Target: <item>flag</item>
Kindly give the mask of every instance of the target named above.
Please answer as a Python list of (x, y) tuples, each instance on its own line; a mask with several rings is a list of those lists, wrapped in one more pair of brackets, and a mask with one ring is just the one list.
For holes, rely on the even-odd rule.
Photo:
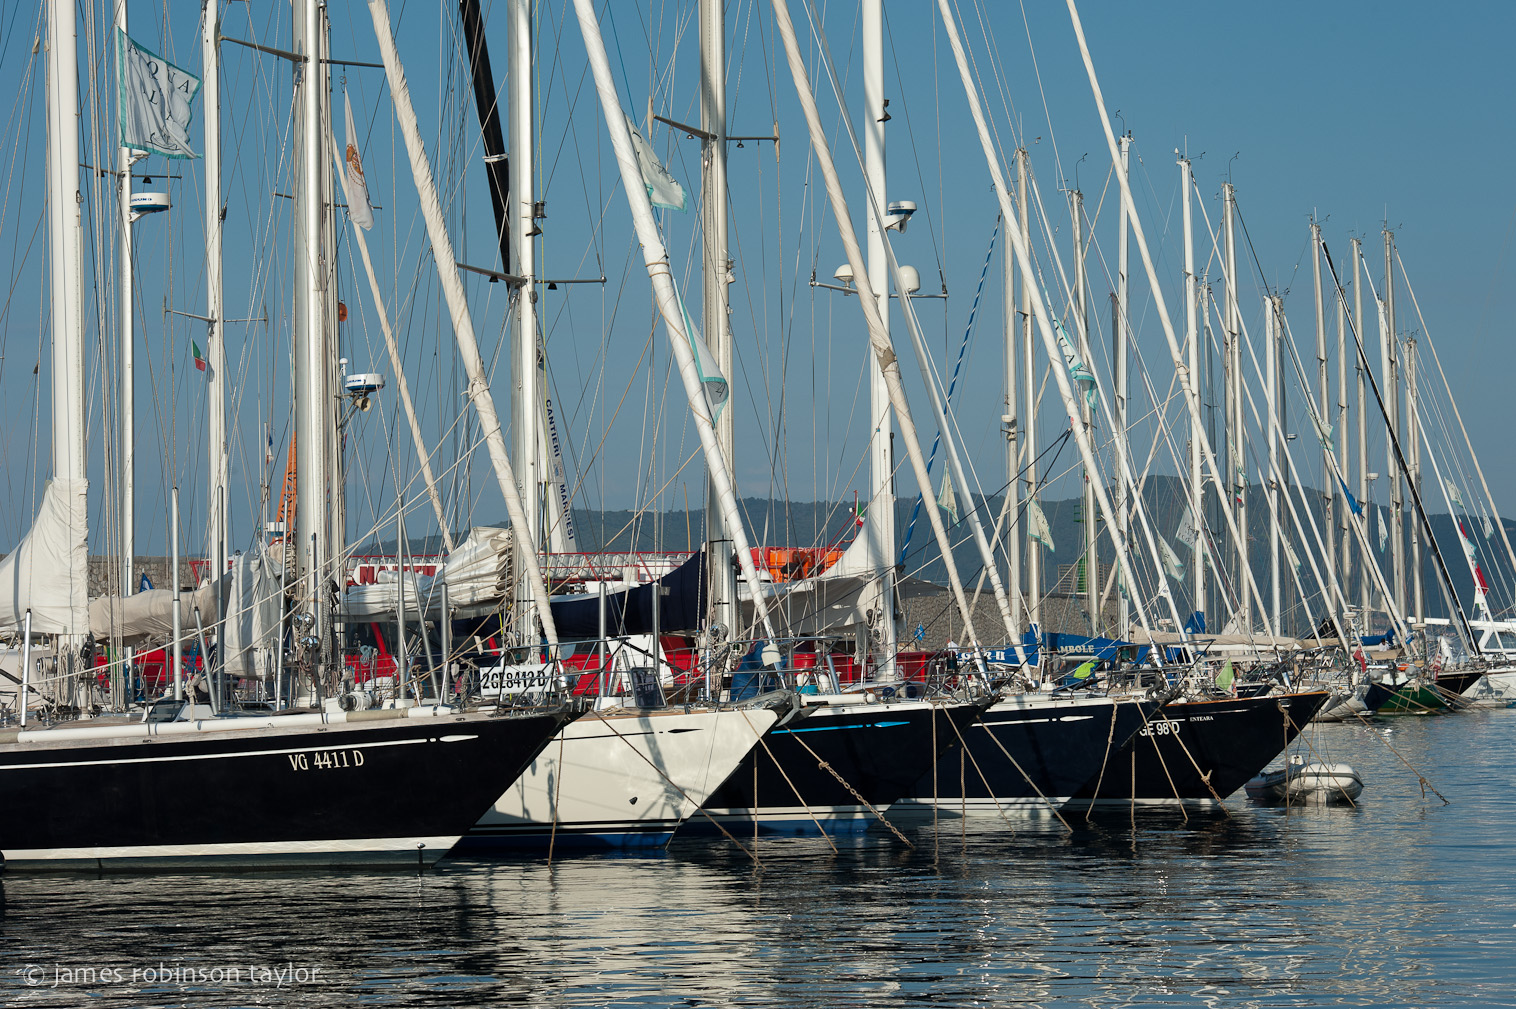
[(1199, 536), (1196, 518), (1193, 508), (1187, 508), (1184, 518), (1176, 532), (1176, 539), (1192, 551), (1196, 550)]
[(719, 417), (730, 396), (729, 382), (719, 367), (713, 354), (694, 326), (676, 284), (674, 284), (674, 293), (684, 322), (685, 334), (691, 350), (702, 391), (710, 412), (710, 418), (713, 425)]
[(945, 469), (937, 502), (938, 506), (946, 513), (952, 523), (956, 524), (959, 520), (959, 512), (950, 473)]
[(1489, 517), (1483, 515), (1482, 520), (1483, 532), (1484, 538), (1489, 539), (1493, 536), (1493, 527)]
[(1228, 659), (1214, 680), (1215, 686), (1219, 689), (1225, 691), (1231, 690), (1235, 681), (1235, 677), (1232, 662)]
[(1352, 514), (1360, 516), (1363, 514), (1363, 508), (1349, 490), (1344, 480), (1339, 476), (1339, 482), (1349, 508)]
[(357, 137), (350, 100), (344, 88), (343, 94), (344, 102), (346, 143), (342, 181), (350, 216), (354, 223), (365, 230), (371, 230), (374, 224), (373, 209), (357, 144)]
[(1461, 545), (1473, 575), (1475, 592), (1475, 603), (1476, 609), (1481, 608), (1488, 610), (1487, 597), (1488, 587), (1477, 560), (1475, 547), (1462, 522), (1456, 524)]
[(195, 367), (202, 372), (207, 372), (207, 362), (198, 344), (192, 341), (192, 350)]
[(1444, 483), (1448, 498), (1453, 506), (1460, 508), (1465, 507), (1458, 487), (1449, 479), (1444, 478)]
[(626, 123), (644, 183), (653, 206), (684, 212), (687, 207), (684, 189), (655, 155), (636, 127), (630, 116), (626, 116)]
[(1385, 521), (1383, 509), (1376, 512), (1378, 519), (1378, 531), (1379, 551), (1384, 552), (1388, 540), (1388, 532)]
[(1034, 499), (1028, 499), (1028, 511), (1029, 533), (1030, 538), (1042, 544), (1051, 552), (1055, 552), (1050, 527), (1046, 517), (1038, 502)]
[(152, 590), (154, 587), (153, 583), (145, 571), (140, 574), (139, 591), (144, 592)]
[(129, 149), (171, 158), (194, 158), (199, 156), (190, 147), (188, 132), (193, 116), (193, 103), (201, 84), (200, 78), (172, 64), (140, 45), (118, 28), (116, 52), (118, 131), (120, 145)]
[(1312, 411), (1311, 419), (1316, 431), (1319, 442), (1328, 452), (1336, 452), (1332, 440), (1333, 426), (1325, 423)]
[(1476, 558), (1475, 546), (1465, 530), (1463, 523), (1460, 521), (1456, 523), (1461, 546), (1465, 554), (1467, 559), (1472, 564)]
[(1299, 576), (1301, 563), (1299, 558), (1287, 537), (1283, 537), (1281, 541), (1284, 547), (1288, 561), (1291, 565), (1297, 577)]
[(1176, 579), (1183, 579), (1185, 572), (1185, 566), (1167, 541), (1159, 535), (1159, 546), (1164, 568), (1169, 577)]
[(1057, 333), (1070, 378), (1084, 386), (1086, 403), (1092, 410), (1096, 401), (1098, 386), (1095, 376), (1079, 358), (1075, 349), (1064, 333), (1058, 321), (1054, 318), (1053, 327)]
[(854, 523), (856, 528), (862, 528), (865, 524), (866, 505), (855, 505), (853, 511)]

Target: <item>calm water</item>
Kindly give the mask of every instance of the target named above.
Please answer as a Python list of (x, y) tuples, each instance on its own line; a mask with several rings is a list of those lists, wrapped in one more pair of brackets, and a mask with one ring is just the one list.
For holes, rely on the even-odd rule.
[[(0, 879), (0, 1003), (7, 1006), (348, 1005), (714, 1006), (949, 1005), (1516, 1005), (1516, 804), (1509, 781), (1516, 766), (1516, 710), (1321, 728), (1311, 734), (1317, 750), (1358, 767), (1368, 784), (1357, 808), (1263, 809), (1233, 798), (1226, 814), (1137, 813), (1106, 814), (1069, 835), (1058, 826), (930, 825), (908, 831), (916, 848), (871, 833), (832, 852), (821, 840), (762, 840), (762, 870), (725, 842), (680, 843), (657, 857), (580, 857), (555, 861), (452, 862), (425, 876), (314, 874)], [(1382, 741), (1388, 741), (1452, 802), (1427, 794)]]

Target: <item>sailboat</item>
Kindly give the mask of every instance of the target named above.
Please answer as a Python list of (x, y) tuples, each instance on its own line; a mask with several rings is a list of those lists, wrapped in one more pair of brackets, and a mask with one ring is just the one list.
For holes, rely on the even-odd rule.
[[(11, 813), (0, 828), (0, 850), (9, 869), (108, 869), (216, 864), (430, 864), (445, 853), (575, 712), (561, 704), (522, 713), (462, 713), (438, 704), (373, 711), (266, 712), (260, 715), (203, 712), (182, 680), (178, 578), (173, 589), (174, 696), (148, 708), (138, 717), (105, 717), (74, 723), (28, 724), (32, 635), (52, 635), (55, 662), (67, 683), (84, 665), (87, 508), (83, 432), (83, 373), (77, 169), (75, 33), (72, 4), (48, 4), (49, 190), (53, 303), (55, 476), (32, 531), (10, 558), (3, 619), (22, 635), (23, 678), (18, 727), (0, 732), (0, 800)], [(320, 44), (314, 3), (296, 44), (311, 52)], [(140, 83), (164, 107), (161, 78)], [(321, 75), (307, 75), (302, 92), (313, 100)], [(320, 180), (311, 172), (302, 196), (310, 204)], [(309, 673), (319, 683), (327, 672), (313, 663)], [(177, 490), (171, 532), (177, 545)]]

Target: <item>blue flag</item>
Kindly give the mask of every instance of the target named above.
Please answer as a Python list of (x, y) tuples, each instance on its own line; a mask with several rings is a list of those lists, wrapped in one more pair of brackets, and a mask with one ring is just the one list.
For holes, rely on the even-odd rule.
[(1346, 499), (1348, 506), (1353, 514), (1360, 516), (1364, 513), (1361, 505), (1357, 501), (1349, 490), (1345, 482), (1339, 476), (1339, 481)]

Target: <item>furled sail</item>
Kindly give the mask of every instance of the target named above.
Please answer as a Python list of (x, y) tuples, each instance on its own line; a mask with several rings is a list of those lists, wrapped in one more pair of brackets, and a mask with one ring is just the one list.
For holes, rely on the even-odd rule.
[(0, 631), (20, 631), (27, 609), (31, 609), (33, 633), (82, 635), (88, 626), (87, 568), (87, 480), (54, 478), (46, 487), (39, 511), (30, 531), (10, 554), (0, 561)]
[(475, 527), (466, 540), (451, 552), (438, 575), (418, 577), (406, 571), (398, 577), (372, 584), (350, 586), (344, 594), (342, 615), (353, 618), (374, 618), (396, 613), (403, 584), (406, 612), (412, 615), (425, 611), (428, 616), (436, 616), (441, 606), (441, 584), (447, 584), (449, 606), (465, 607), (491, 603), (506, 597), (512, 582), (513, 533), (509, 528)]
[(273, 651), (277, 646), (282, 589), (278, 566), (271, 558), (245, 552), (234, 557), (228, 580), (229, 584), (222, 651), (225, 669), (229, 675), (263, 679), (270, 674)]
[[(174, 594), (172, 589), (153, 589), (128, 596), (107, 596), (91, 599), (88, 604), (89, 630), (98, 640), (117, 636), (129, 643), (170, 640), (173, 632), (173, 608)], [(199, 610), (202, 624), (209, 634), (219, 617), (219, 585), (208, 582), (195, 590), (180, 593), (180, 632), (186, 640), (193, 640), (196, 633), (195, 610)]]

